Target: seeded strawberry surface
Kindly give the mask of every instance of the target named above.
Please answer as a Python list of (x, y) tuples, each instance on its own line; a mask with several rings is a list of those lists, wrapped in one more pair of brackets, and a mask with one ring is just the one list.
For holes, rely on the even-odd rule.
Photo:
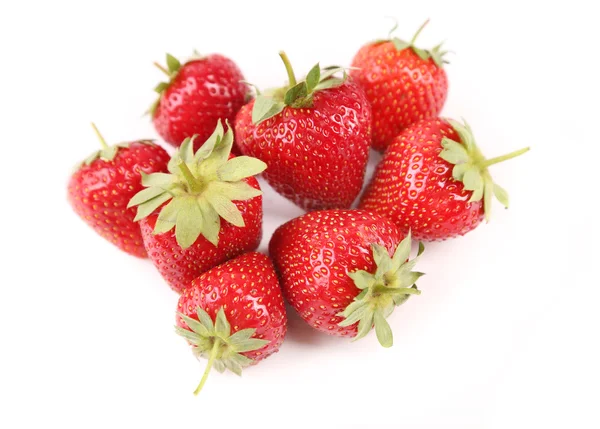
[(212, 133), (219, 119), (233, 123), (236, 114), (245, 102), (248, 91), (247, 85), (241, 82), (244, 78), (240, 70), (234, 62), (218, 53), (198, 59), (194, 59), (182, 65), (160, 97), (159, 101), (153, 113), (153, 121), (157, 131), (165, 141), (175, 146), (179, 146), (185, 138), (197, 134), (194, 150), (198, 148)]
[(372, 255), (371, 245), (379, 244), (392, 254), (404, 236), (393, 223), (379, 215), (364, 210), (328, 210), (311, 212), (288, 222), (277, 229), (270, 242), (269, 251), (279, 274), (285, 298), (307, 323), (319, 331), (338, 336), (357, 336), (357, 324), (345, 327), (337, 326), (345, 319), (339, 315), (355, 298), (361, 291), (347, 273), (362, 270), (373, 273), (377, 267)]
[[(140, 225), (146, 250), (151, 259), (163, 277), (176, 292), (180, 293), (189, 286), (191, 281), (203, 272), (217, 265), (243, 253), (255, 250), (259, 245), (262, 234), (262, 196), (258, 196), (246, 201), (236, 201), (235, 205), (239, 210), (245, 223), (245, 227), (238, 227), (222, 220), (219, 233), (217, 246), (209, 242), (205, 237), (201, 236), (188, 248), (184, 249), (177, 243), (175, 231), (159, 234), (152, 234), (159, 214), (155, 213), (141, 220)], [(255, 177), (244, 179), (251, 186), (256, 189), (261, 189)]]
[(147, 257), (143, 243), (139, 225), (133, 221), (136, 214), (135, 208), (127, 208), (129, 200), (142, 189), (140, 171), (149, 174), (155, 172), (165, 172), (170, 158), (165, 150), (156, 145), (139, 142), (133, 142), (127, 147), (119, 147), (114, 158), (110, 160), (106, 160), (99, 157), (87, 165), (83, 163), (71, 177), (68, 186), (68, 199), (75, 212), (91, 227), (100, 235), (124, 251), (138, 257)]
[[(259, 349), (241, 353), (255, 363), (278, 351), (285, 337), (287, 326), (287, 319), (283, 300), (277, 277), (270, 259), (265, 255), (258, 253), (247, 253), (209, 270), (194, 280), (189, 288), (184, 291), (179, 300), (177, 311), (198, 321), (197, 310), (198, 306), (207, 312), (214, 321), (218, 312), (222, 307), (230, 325), (232, 334), (243, 329), (256, 329), (251, 338), (267, 340), (268, 344)], [(179, 315), (176, 324), (182, 328), (189, 328)]]
[(214, 131), (196, 152), (193, 148), (196, 136), (186, 139), (175, 152), (168, 164), (168, 174), (154, 174), (142, 177), (142, 184), (145, 188), (128, 201), (130, 206), (137, 206), (136, 220), (140, 221), (144, 245), (151, 259), (170, 286), (180, 294), (196, 276), (216, 265), (238, 255), (256, 249), (261, 239), (262, 227), (262, 194), (259, 183), (254, 176), (266, 169), (266, 164), (258, 159), (247, 157), (236, 157), (230, 153), (233, 146), (233, 132), (230, 128), (226, 131), (219, 120)]
[(371, 135), (371, 111), (363, 91), (352, 82), (348, 81), (339, 87), (316, 92), (313, 99), (313, 108), (295, 108), (285, 107), (281, 113), (257, 124), (252, 123), (254, 100), (243, 107), (237, 115), (235, 127), (237, 146), (243, 154), (262, 159), (268, 167), (263, 176), (276, 191), (306, 210), (349, 207), (361, 190), (369, 151)]
[(373, 123), (373, 148), (380, 151), (385, 150), (391, 140), (405, 128), (422, 119), (434, 118), (439, 115), (447, 97), (448, 83), (445, 71), (431, 59), (423, 60), (410, 48), (398, 50), (390, 40), (385, 42), (366, 45), (361, 48), (353, 59), (350, 75), (364, 90), (372, 107)]
[(484, 217), (482, 201), (468, 202), (473, 193), (465, 189), (462, 183), (452, 177), (452, 165), (440, 157), (440, 153), (443, 149), (441, 142), (444, 137), (460, 142), (460, 138), (451, 125), (444, 119), (433, 119), (419, 122), (408, 128), (393, 140), (385, 154), (359, 204), (360, 208), (373, 211), (388, 217), (404, 232), (411, 230), (414, 238), (429, 241), (442, 240), (462, 235), (477, 227)]

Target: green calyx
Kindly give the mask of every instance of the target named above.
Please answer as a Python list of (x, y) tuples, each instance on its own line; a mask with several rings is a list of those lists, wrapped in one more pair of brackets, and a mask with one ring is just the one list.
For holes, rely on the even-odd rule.
[[(112, 145), (108, 145), (103, 137), (94, 123), (90, 123), (101, 145), (101, 149), (95, 151), (86, 158), (75, 167), (76, 170), (83, 165), (89, 166), (93, 162), (98, 159), (101, 159), (105, 161), (113, 161), (118, 152), (121, 148), (127, 148), (130, 146), (130, 142), (125, 142)], [(137, 142), (154, 146), (156, 144), (151, 140), (148, 139), (144, 140), (138, 140)]]
[(399, 244), (391, 258), (384, 246), (377, 244), (372, 245), (373, 258), (377, 266), (375, 273), (359, 270), (348, 274), (353, 280), (357, 288), (363, 290), (346, 309), (337, 315), (345, 318), (338, 325), (344, 327), (358, 323), (358, 331), (353, 341), (357, 340), (365, 336), (374, 326), (378, 340), (383, 347), (391, 347), (393, 343), (392, 331), (386, 319), (393, 311), (395, 307), (401, 305), (412, 295), (418, 295), (422, 292), (417, 288), (415, 283), (424, 273), (412, 271), (424, 249), (423, 243), (419, 243), (418, 255), (413, 260), (408, 260), (411, 248), (411, 235), (409, 231), (408, 236)]
[(398, 23), (396, 22), (392, 29), (391, 29), (387, 40), (378, 40), (374, 43), (381, 43), (390, 41), (394, 44), (395, 48), (399, 51), (406, 49), (410, 49), (423, 60), (427, 60), (431, 58), (438, 68), (443, 68), (443, 65), (449, 62), (443, 58), (449, 52), (442, 50), (442, 42), (430, 50), (421, 49), (415, 46), (416, 39), (423, 29), (428, 24), (429, 19), (422, 24), (409, 42), (403, 40), (395, 37), (391, 37), (392, 33), (397, 29)]
[[(286, 54), (282, 50), (279, 54), (285, 66), (288, 76), (289, 84), (281, 88), (277, 88), (265, 91), (261, 93), (258, 89), (252, 113), (252, 120), (255, 125), (278, 114), (287, 106), (293, 108), (308, 108), (313, 106), (313, 95), (319, 91), (340, 86), (346, 81), (347, 75), (344, 68), (337, 66), (332, 66), (321, 69), (318, 63), (309, 71), (304, 80), (297, 82), (292, 66)], [(335, 74), (340, 72), (344, 73), (342, 78), (334, 77)]]
[[(167, 68), (156, 62), (152, 63), (168, 77), (168, 81), (159, 83), (153, 90), (159, 95), (156, 100), (151, 106), (146, 113), (153, 116), (156, 109), (161, 99), (163, 94), (170, 85), (173, 79), (175, 78), (182, 66), (181, 62), (171, 54), (167, 53), (166, 56), (166, 60)], [(194, 50), (193, 54), (186, 63), (191, 61), (203, 59), (204, 57), (195, 50)]]
[(193, 147), (194, 137), (185, 139), (181, 146), (175, 152), (168, 165), (168, 173), (142, 174), (142, 184), (145, 188), (134, 196), (130, 201), (128, 207), (137, 206), (135, 221), (145, 218), (166, 203), (159, 213), (153, 233), (158, 234), (167, 232), (174, 228), (177, 242), (184, 249), (190, 246), (202, 235), (214, 245), (218, 245), (221, 218), (238, 227), (245, 227), (241, 212), (232, 201), (245, 201), (261, 195), (261, 191), (251, 186), (243, 180), (258, 174), (265, 170), (267, 164), (255, 158), (244, 156), (228, 159), (233, 145), (233, 132), (229, 125), (226, 133), (220, 120), (214, 132), (194, 154)]
[(179, 313), (178, 314), (190, 329), (186, 329), (176, 326), (176, 333), (186, 339), (193, 347), (193, 351), (196, 356), (209, 359), (201, 381), (194, 392), (195, 396), (200, 392), (204, 385), (212, 367), (222, 373), (227, 369), (240, 376), (243, 368), (251, 364), (253, 360), (244, 356), (240, 353), (258, 350), (268, 344), (268, 340), (252, 338), (256, 330), (252, 328), (240, 330), (232, 334), (230, 324), (227, 319), (223, 308), (219, 308), (214, 322), (206, 311), (198, 307), (197, 312), (198, 320)]
[(485, 220), (489, 221), (491, 214), (491, 204), (493, 196), (508, 209), (509, 203), (508, 193), (500, 186), (494, 183), (487, 167), (518, 156), (530, 150), (529, 147), (498, 157), (486, 159), (477, 146), (470, 127), (466, 122), (462, 124), (453, 120), (448, 121), (460, 138), (461, 142), (457, 142), (446, 137), (443, 138), (441, 144), (443, 148), (439, 155), (444, 160), (454, 165), (452, 174), (454, 179), (463, 183), (465, 189), (474, 192), (468, 202), (484, 201)]

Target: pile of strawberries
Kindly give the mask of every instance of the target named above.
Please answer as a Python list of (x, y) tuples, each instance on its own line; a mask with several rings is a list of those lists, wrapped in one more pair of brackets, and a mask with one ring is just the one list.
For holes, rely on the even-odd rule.
[[(477, 146), (469, 124), (438, 117), (446, 99), (448, 84), (441, 45), (427, 51), (414, 45), (422, 26), (409, 43), (396, 38), (368, 43), (357, 52), (350, 68), (315, 66), (299, 81), (286, 55), (280, 52), (288, 78), (287, 85), (262, 92), (246, 83), (236, 63), (221, 55), (195, 55), (183, 64), (168, 54), (165, 67), (156, 64), (168, 77), (154, 89), (159, 95), (149, 112), (160, 137), (177, 148), (172, 156), (150, 139), (109, 146), (96, 131), (103, 147), (84, 160), (72, 175), (68, 187), (68, 198), (75, 212), (99, 234), (133, 256), (149, 257), (171, 288), (180, 294), (176, 315), (177, 333), (189, 342), (194, 353), (209, 360), (196, 394), (201, 389), (211, 368), (241, 374), (242, 369), (275, 353), (285, 339), (287, 319), (284, 298), (316, 331), (359, 339), (373, 330), (384, 348), (393, 345), (392, 329), (385, 319), (411, 296), (421, 294), (415, 282), (424, 274), (414, 269), (424, 247), (420, 242), (417, 256), (410, 260), (412, 240), (439, 241), (465, 234), (490, 217), (493, 196), (508, 207), (508, 193), (493, 181), (487, 167), (524, 153), (527, 149), (487, 160)], [(258, 173), (281, 194), (308, 212), (280, 226), (270, 239), (269, 256), (255, 252), (262, 235), (263, 206)], [(370, 147), (385, 153), (356, 209), (349, 209), (362, 189)]]

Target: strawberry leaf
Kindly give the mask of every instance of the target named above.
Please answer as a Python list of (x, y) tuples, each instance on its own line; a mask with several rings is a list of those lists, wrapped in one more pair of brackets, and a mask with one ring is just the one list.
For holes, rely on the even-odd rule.
[(138, 207), (134, 222), (136, 222), (150, 215), (164, 203), (171, 199), (171, 195), (165, 192), (145, 202), (136, 206)]
[(285, 93), (284, 99), (284, 103), (289, 106), (293, 105), (298, 99), (306, 97), (308, 95), (308, 91), (307, 82), (303, 81), (292, 87)]
[(396, 38), (394, 38), (391, 40), (396, 50), (400, 51), (405, 49), (411, 46), (409, 43), (403, 40)]
[(241, 156), (232, 159), (223, 164), (217, 171), (217, 175), (221, 181), (236, 182), (248, 177), (257, 175), (263, 172), (267, 166), (264, 162), (258, 159), (246, 156)]
[(399, 243), (394, 252), (394, 256), (391, 259), (386, 248), (377, 243), (373, 243), (371, 247), (374, 261), (377, 267), (373, 274), (363, 270), (359, 270), (347, 274), (358, 288), (362, 290), (346, 308), (337, 315), (345, 318), (338, 325), (342, 327), (350, 326), (358, 322), (357, 333), (353, 340), (354, 341), (367, 335), (374, 326), (378, 340), (385, 347), (390, 347), (393, 342), (392, 332), (385, 318), (393, 312), (394, 308), (407, 300), (410, 295), (421, 293), (414, 284), (424, 273), (411, 271), (424, 249), (422, 243), (419, 244), (419, 252), (413, 260), (409, 260), (411, 240), (410, 234)]
[(285, 105), (283, 102), (275, 100), (273, 97), (261, 95), (258, 95), (255, 100), (252, 112), (252, 121), (254, 124), (258, 124), (261, 122), (277, 115), (284, 109)]
[(207, 200), (218, 214), (221, 217), (230, 223), (236, 226), (240, 227), (244, 227), (245, 225), (243, 218), (238, 208), (233, 202), (223, 195), (216, 194), (211, 192), (206, 195)]
[[(304, 80), (297, 82), (290, 63), (285, 53), (280, 53), (286, 67), (288, 74), (290, 85), (280, 88), (276, 88), (257, 93), (252, 112), (252, 122), (256, 124), (280, 114), (286, 105), (292, 108), (308, 108), (312, 107), (314, 93), (319, 91), (333, 88), (341, 85), (346, 81), (347, 77), (343, 67), (335, 66), (330, 66), (321, 69), (319, 63), (312, 67)], [(343, 78), (334, 78), (333, 76), (339, 72), (344, 72)]]
[(508, 193), (501, 187), (494, 183), (488, 169), (492, 165), (519, 156), (528, 151), (528, 147), (505, 155), (487, 160), (477, 146), (470, 127), (466, 122), (462, 123), (452, 120), (447, 120), (459, 137), (460, 142), (444, 137), (441, 143), (442, 149), (439, 154), (440, 158), (454, 166), (452, 171), (453, 179), (463, 184), (464, 189), (473, 192), (468, 202), (477, 202), (483, 200), (483, 207), (486, 220), (489, 221), (491, 214), (492, 199), (494, 195), (503, 206), (508, 208), (509, 198)]
[(174, 74), (178, 72), (181, 66), (181, 64), (178, 59), (173, 56), (172, 55), (167, 53), (166, 56), (166, 61), (168, 69), (171, 74)]
[(177, 213), (177, 219), (175, 225), (175, 233), (178, 244), (183, 248), (189, 247), (195, 242), (202, 232), (202, 215), (196, 199), (192, 195), (180, 200), (180, 208)]
[(393, 342), (393, 338), (392, 331), (387, 321), (383, 316), (382, 311), (376, 311), (374, 314), (374, 324), (377, 338), (380, 344), (384, 347), (388, 348), (392, 346)]
[(448, 51), (442, 51), (442, 43), (439, 44), (430, 50), (421, 49), (415, 46), (415, 42), (418, 36), (428, 22), (427, 20), (417, 31), (410, 42), (397, 38), (392, 38), (391, 36), (392, 32), (396, 30), (397, 26), (396, 23), (390, 32), (387, 40), (376, 40), (371, 44), (379, 44), (385, 42), (391, 42), (397, 51), (401, 51), (407, 49), (411, 49), (421, 60), (426, 61), (431, 58), (434, 63), (437, 67), (442, 68), (444, 63), (449, 63), (444, 58)]
[(197, 306), (197, 320), (178, 312), (178, 317), (184, 322), (188, 329), (179, 326), (175, 326), (176, 333), (185, 339), (192, 347), (193, 354), (198, 357), (208, 358), (208, 364), (201, 381), (194, 393), (199, 393), (212, 367), (221, 373), (226, 369), (240, 376), (243, 368), (253, 363), (253, 360), (241, 354), (253, 351), (259, 350), (269, 344), (268, 340), (254, 338), (256, 329), (245, 329), (232, 333), (230, 323), (227, 318), (223, 307), (218, 309), (214, 322), (206, 311)]
[(138, 206), (136, 221), (148, 216), (160, 208), (153, 233), (162, 234), (175, 229), (175, 237), (179, 246), (185, 249), (194, 244), (201, 234), (213, 245), (218, 246), (221, 217), (226, 221), (240, 228), (245, 226), (243, 215), (233, 201), (244, 201), (262, 195), (261, 191), (249, 185), (246, 179), (260, 173), (266, 168), (266, 164), (259, 160), (246, 156), (229, 159), (233, 143), (233, 127), (229, 127), (226, 133), (220, 121), (214, 132), (195, 154), (193, 150), (194, 137), (185, 140), (170, 161), (168, 167), (170, 174), (158, 173), (142, 176), (142, 183), (146, 188), (136, 194), (131, 200), (129, 206)]
[(307, 75), (306, 80), (307, 92), (310, 93), (315, 89), (317, 85), (320, 81), (320, 66), (318, 62), (309, 72)]
[(493, 189), (494, 194), (496, 198), (505, 208), (509, 208), (509, 197), (507, 191), (499, 185), (498, 184), (494, 184)]

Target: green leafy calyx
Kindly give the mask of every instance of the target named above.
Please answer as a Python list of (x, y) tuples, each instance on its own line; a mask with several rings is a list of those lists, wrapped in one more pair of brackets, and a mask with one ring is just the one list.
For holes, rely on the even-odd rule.
[(142, 184), (145, 188), (131, 199), (128, 206), (137, 206), (137, 214), (134, 220), (137, 221), (148, 216), (164, 204), (158, 216), (154, 229), (154, 234), (166, 233), (175, 227), (176, 242), (184, 249), (190, 246), (202, 235), (214, 245), (218, 245), (221, 218), (238, 227), (245, 227), (241, 213), (233, 201), (245, 201), (261, 195), (261, 191), (249, 185), (244, 179), (258, 174), (265, 170), (267, 164), (255, 158), (244, 156), (229, 159), (233, 143), (233, 133), (229, 125), (226, 133), (220, 121), (215, 130), (205, 143), (194, 153), (193, 148), (194, 137), (185, 139), (181, 146), (175, 152), (168, 165), (169, 173), (153, 173), (149, 175), (142, 174)]
[[(180, 70), (182, 66), (181, 62), (171, 54), (167, 53), (166, 56), (166, 60), (167, 68), (156, 62), (152, 63), (168, 77), (168, 81), (160, 82), (154, 89), (158, 96), (155, 102), (151, 106), (146, 113), (147, 113), (153, 116), (163, 94), (169, 86)], [(194, 50), (193, 54), (184, 65), (191, 61), (200, 60), (206, 58)]]
[[(75, 166), (75, 171), (83, 165), (90, 166), (96, 159), (101, 159), (105, 161), (113, 161), (119, 150), (123, 148), (128, 148), (132, 142), (124, 142), (113, 145), (108, 145), (103, 137), (94, 123), (90, 123), (101, 145), (101, 149), (95, 151), (78, 164)], [(154, 146), (155, 144), (152, 140), (148, 139), (135, 141), (138, 143), (146, 144)]]
[(356, 286), (362, 291), (346, 309), (337, 315), (345, 317), (339, 326), (350, 326), (358, 322), (358, 331), (353, 341), (364, 337), (374, 326), (379, 343), (385, 347), (391, 347), (393, 343), (392, 331), (386, 319), (393, 311), (395, 307), (401, 305), (412, 295), (421, 294), (415, 283), (424, 273), (412, 271), (424, 249), (423, 243), (419, 243), (418, 255), (413, 260), (408, 260), (411, 248), (411, 236), (410, 231), (408, 235), (398, 246), (391, 258), (387, 249), (377, 243), (372, 245), (373, 258), (377, 267), (375, 273), (359, 270), (347, 274), (353, 279)]
[(196, 356), (208, 359), (208, 363), (202, 378), (194, 393), (198, 394), (204, 385), (212, 367), (222, 373), (227, 369), (240, 376), (243, 368), (251, 364), (253, 360), (240, 353), (258, 350), (268, 344), (268, 340), (252, 338), (256, 330), (252, 328), (240, 330), (232, 334), (231, 329), (223, 308), (218, 309), (214, 322), (206, 311), (198, 306), (197, 311), (198, 320), (179, 313), (179, 317), (185, 322), (189, 329), (176, 326), (176, 332), (190, 343)]
[(493, 196), (508, 209), (509, 203), (508, 193), (501, 186), (494, 183), (487, 167), (492, 165), (515, 157), (529, 151), (529, 147), (498, 157), (490, 159), (486, 159), (477, 146), (470, 127), (466, 122), (462, 124), (453, 120), (448, 121), (460, 138), (460, 143), (444, 136), (441, 143), (443, 149), (439, 155), (444, 160), (454, 165), (452, 173), (454, 179), (463, 183), (465, 189), (473, 192), (469, 202), (477, 202), (483, 198), (485, 218), (488, 222), (491, 215), (491, 204)]
[[(314, 94), (319, 91), (336, 87), (342, 85), (348, 77), (344, 68), (337, 66), (332, 66), (321, 69), (318, 63), (309, 71), (304, 80), (297, 82), (292, 66), (287, 56), (284, 52), (280, 52), (280, 56), (285, 66), (288, 76), (289, 84), (281, 88), (276, 88), (262, 92), (258, 91), (255, 101), (252, 113), (252, 119), (253, 123), (257, 124), (278, 114), (287, 106), (293, 108), (307, 108), (312, 107)], [(343, 73), (342, 78), (334, 77), (335, 73)]]
[(442, 42), (430, 50), (421, 49), (415, 46), (416, 39), (423, 29), (428, 24), (429, 19), (422, 24), (409, 42), (403, 40), (396, 37), (391, 37), (392, 33), (397, 29), (398, 25), (397, 21), (389, 33), (389, 38), (385, 40), (378, 40), (374, 43), (381, 43), (390, 41), (394, 44), (395, 48), (399, 51), (406, 49), (410, 49), (422, 59), (426, 61), (431, 58), (438, 68), (443, 68), (443, 64), (447, 64), (449, 62), (443, 57), (449, 52), (442, 49)]

